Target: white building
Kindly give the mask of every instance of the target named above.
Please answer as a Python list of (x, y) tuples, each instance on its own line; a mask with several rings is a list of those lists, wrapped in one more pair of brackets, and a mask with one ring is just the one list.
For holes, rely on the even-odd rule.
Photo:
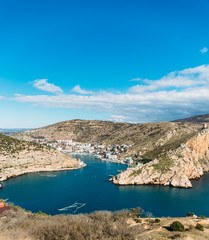
[(62, 148), (61, 147), (57, 147), (58, 152), (59, 151), (62, 151)]
[(129, 165), (133, 164), (133, 162), (132, 158), (127, 158), (126, 157), (125, 162)]
[(109, 159), (112, 161), (117, 161), (117, 155), (109, 155)]
[(91, 144), (89, 143), (82, 143), (81, 146), (83, 148), (90, 148), (91, 146)]
[(56, 142), (60, 144), (63, 144), (68, 145), (72, 144), (72, 139), (57, 139)]

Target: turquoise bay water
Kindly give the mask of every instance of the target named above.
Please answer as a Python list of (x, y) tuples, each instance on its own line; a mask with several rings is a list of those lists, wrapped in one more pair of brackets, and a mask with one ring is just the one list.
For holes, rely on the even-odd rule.
[(204, 177), (197, 181), (193, 181), (193, 189), (185, 189), (157, 186), (117, 186), (108, 181), (108, 175), (114, 175), (118, 173), (117, 170), (123, 170), (127, 167), (125, 165), (103, 162), (91, 156), (81, 156), (82, 160), (87, 163), (88, 166), (82, 169), (71, 171), (30, 174), (19, 177), (3, 182), (3, 188), (0, 192), (0, 198), (9, 198), (8, 201), (34, 212), (42, 211), (48, 214), (72, 213), (72, 209), (64, 212), (58, 211), (58, 209), (66, 207), (76, 202), (81, 203), (87, 203), (84, 207), (78, 209), (76, 213), (88, 213), (97, 210), (108, 210), (112, 211), (135, 207), (139, 206), (154, 216), (184, 216), (188, 211), (196, 213), (198, 215), (203, 215), (209, 217), (209, 174), (205, 174)]

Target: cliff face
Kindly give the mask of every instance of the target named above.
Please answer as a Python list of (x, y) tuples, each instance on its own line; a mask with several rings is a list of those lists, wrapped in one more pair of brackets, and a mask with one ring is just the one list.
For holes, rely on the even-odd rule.
[(209, 171), (209, 132), (206, 130), (199, 133), (184, 143), (182, 143), (178, 148), (169, 151), (160, 155), (159, 158), (152, 161), (137, 168), (132, 168), (125, 171), (112, 178), (113, 183), (121, 185), (134, 184), (140, 185), (141, 184), (158, 184), (166, 186), (170, 185), (176, 187), (183, 187), (188, 188), (193, 186), (190, 179), (194, 179), (198, 178), (202, 176), (204, 171)]

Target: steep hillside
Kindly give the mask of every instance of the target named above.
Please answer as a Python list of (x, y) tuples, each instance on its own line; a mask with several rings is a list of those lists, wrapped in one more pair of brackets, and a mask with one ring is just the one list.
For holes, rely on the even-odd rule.
[(167, 122), (147, 123), (139, 124), (122, 123), (118, 123), (107, 121), (99, 121), (75, 120), (71, 120), (51, 125), (41, 128), (19, 133), (13, 136), (13, 137), (24, 140), (30, 140), (36, 137), (43, 137), (48, 139), (48, 141), (53, 141), (59, 138), (71, 138), (75, 141), (84, 142), (95, 142), (113, 144), (130, 144), (134, 143), (134, 146), (130, 149), (129, 153), (135, 153), (140, 155), (159, 146), (163, 146), (164, 145), (175, 141), (196, 131), (195, 129), (189, 127), (185, 124), (181, 123)]
[(81, 167), (79, 162), (71, 157), (61, 153), (60, 152), (45, 145), (41, 145), (36, 143), (28, 142), (19, 140), (0, 134), (0, 181), (4, 181), (8, 178), (20, 175), (25, 173), (32, 172), (46, 171), (59, 170), (73, 168)]
[(131, 168), (119, 174), (112, 179), (113, 183), (121, 185), (134, 184), (139, 184), (137, 185), (146, 184), (158, 184), (166, 186), (170, 185), (176, 187), (183, 187), (187, 188), (192, 187), (191, 179), (195, 179), (201, 177), (205, 171), (209, 171), (209, 130), (203, 130), (194, 136), (188, 139), (184, 139), (181, 143), (179, 142), (171, 148), (166, 151), (161, 151), (158, 149), (154, 150), (155, 155), (151, 156), (151, 161), (137, 168)]

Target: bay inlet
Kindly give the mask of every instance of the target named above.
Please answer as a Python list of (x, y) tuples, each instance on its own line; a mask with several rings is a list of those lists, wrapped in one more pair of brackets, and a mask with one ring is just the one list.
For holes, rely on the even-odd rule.
[[(209, 174), (207, 173), (199, 180), (192, 181), (193, 188), (189, 189), (178, 188), (146, 185), (140, 186), (117, 186), (108, 181), (110, 177), (108, 176), (118, 174), (118, 170), (124, 170), (128, 167), (126, 165), (104, 162), (93, 156), (86, 155), (84, 156), (79, 156), (88, 166), (81, 169), (70, 171), (40, 173), (28, 174), (3, 182), (3, 187), (0, 191), (0, 198), (8, 199), (8, 201), (34, 212), (42, 211), (48, 214), (74, 213), (76, 208), (68, 208), (76, 203), (83, 204), (75, 213), (87, 213), (99, 210), (106, 210), (113, 211), (136, 207), (140, 207), (153, 216), (172, 216), (170, 217), (184, 216), (188, 211), (193, 212), (198, 215), (203, 215), (209, 217)], [(58, 211), (63, 208), (65, 211)]]

